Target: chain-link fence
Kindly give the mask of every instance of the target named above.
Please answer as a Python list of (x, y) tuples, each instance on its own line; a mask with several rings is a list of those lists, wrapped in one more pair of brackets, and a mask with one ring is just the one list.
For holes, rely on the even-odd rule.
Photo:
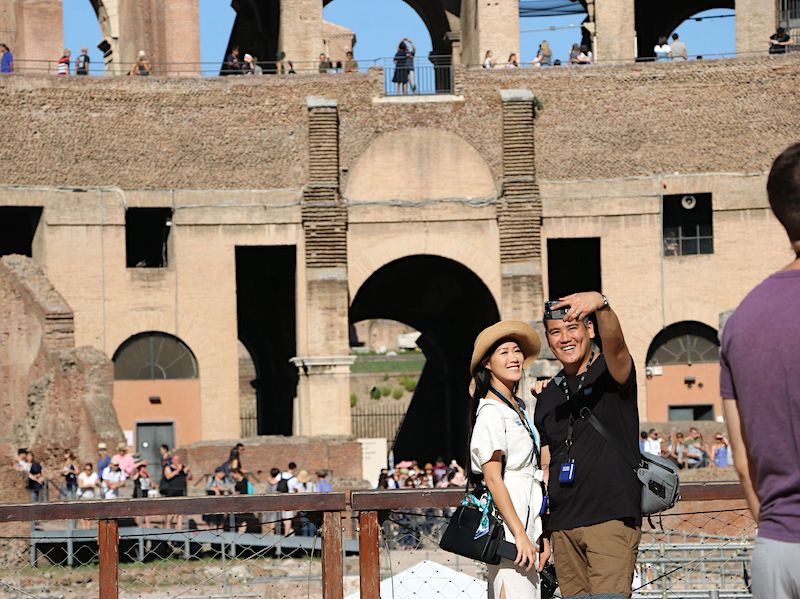
[[(482, 598), (487, 596), (487, 566), (438, 549), (438, 541), (463, 490), (331, 493), (83, 502), (0, 506), (0, 521), (21, 520), (0, 525), (0, 598), (131, 598), (336, 597), (402, 598), (445, 597)], [(756, 527), (743, 502), (729, 493), (725, 501), (685, 501), (651, 525), (646, 520), (633, 585), (634, 597), (729, 599), (750, 598), (750, 555)]]

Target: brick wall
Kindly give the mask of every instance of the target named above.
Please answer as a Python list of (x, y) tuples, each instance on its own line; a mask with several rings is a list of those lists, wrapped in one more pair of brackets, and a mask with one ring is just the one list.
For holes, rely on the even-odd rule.
[(480, 152), (498, 178), (501, 171), (501, 89), (530, 88), (546, 105), (536, 125), (536, 168), (539, 179), (585, 179), (669, 172), (764, 171), (778, 152), (797, 139), (796, 107), (800, 98), (800, 55), (679, 63), (487, 71), (468, 68), (464, 73), (464, 103), (373, 103), (382, 85), (382, 72), (343, 76), (317, 75), (281, 77), (197, 79), (119, 78), (58, 79), (54, 77), (16, 77), (4, 79), (4, 100), (0, 108), (0, 126), (7, 142), (0, 147), (5, 183), (77, 186), (114, 185), (127, 189), (202, 189), (283, 188), (303, 185), (307, 179), (308, 164), (306, 96), (315, 95), (338, 100), (340, 124), (340, 167), (349, 170), (378, 133), (415, 126), (438, 127), (460, 134)]
[[(59, 473), (64, 449), (73, 449), (80, 461), (94, 460), (96, 444), (101, 439), (111, 444), (123, 438), (111, 403), (112, 385), (111, 362), (98, 350), (88, 347), (74, 348), (72, 311), (36, 265), (28, 258), (21, 256), (7, 256), (0, 259), (0, 404), (4, 413), (0, 428), (0, 459), (9, 464), (16, 459), (17, 447), (30, 447), (45, 468), (45, 476), (60, 483)], [(3, 475), (0, 487), (0, 500), (17, 500), (26, 496), (24, 479), (9, 469)]]
[[(241, 441), (245, 446), (245, 451), (242, 455), (242, 462), (246, 470), (255, 473), (264, 472), (256, 475), (261, 481), (265, 481), (269, 471), (273, 466), (285, 470), (289, 461), (295, 461), (299, 470), (306, 469), (312, 476), (317, 469), (328, 469), (333, 479), (361, 480), (362, 458), (361, 445), (352, 438), (335, 436), (303, 437), (278, 437), (266, 436)], [(227, 459), (230, 450), (237, 441), (210, 441), (191, 444), (179, 449), (187, 463), (191, 465), (195, 472), (205, 474), (211, 473)]]

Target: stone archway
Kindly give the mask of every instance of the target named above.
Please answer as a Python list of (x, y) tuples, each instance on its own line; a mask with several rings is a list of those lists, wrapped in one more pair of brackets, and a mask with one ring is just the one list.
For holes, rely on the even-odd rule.
[(665, 327), (654, 337), (648, 349), (646, 360), (647, 420), (658, 422), (680, 419), (714, 419), (722, 416), (722, 411), (719, 392), (719, 343), (717, 330), (698, 321), (680, 321)]
[(440, 456), (463, 463), (465, 457), (468, 389), (470, 379), (468, 370), (473, 342), (478, 332), (499, 319), (498, 307), (489, 289), (474, 272), (456, 261), (434, 255), (411, 255), (394, 261), (378, 269), (362, 284), (351, 303), (349, 317), (351, 323), (374, 318), (384, 318), (406, 323), (422, 333), (417, 343), (426, 356), (426, 363), (395, 443), (394, 454), (396, 459), (414, 459), (430, 461)]
[[(282, 53), (293, 62), (296, 70), (315, 70), (319, 54), (322, 50), (323, 7), (335, 0), (296, 0), (290, 3), (277, 0), (236, 0), (232, 4), (237, 13), (226, 53), (234, 46), (258, 56), (260, 60), (268, 64), (276, 60), (276, 55)], [(449, 34), (459, 27), (460, 3), (452, 0), (403, 0), (420, 16), (429, 32), (432, 42), (432, 57), (441, 57), (445, 63), (450, 64), (452, 53), (452, 40)]]
[(712, 9), (735, 9), (735, 0), (676, 0), (672, 2), (653, 2), (646, 0), (636, 0), (635, 9), (635, 22), (638, 56), (640, 58), (650, 58), (655, 56), (654, 47), (661, 36), (665, 37), (672, 33), (680, 24), (694, 15)]

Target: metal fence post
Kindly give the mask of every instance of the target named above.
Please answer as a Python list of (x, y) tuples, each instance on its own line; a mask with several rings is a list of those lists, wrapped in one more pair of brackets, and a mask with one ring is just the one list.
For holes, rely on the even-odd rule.
[(98, 531), (99, 565), (99, 599), (119, 599), (119, 547), (118, 543), (119, 539), (118, 522), (114, 520), (99, 520)]
[(379, 534), (378, 515), (376, 511), (359, 512), (359, 572), (361, 597), (380, 597), (380, 579)]
[(342, 512), (325, 512), (323, 518), (322, 579), (323, 599), (343, 599), (343, 568), (342, 517)]

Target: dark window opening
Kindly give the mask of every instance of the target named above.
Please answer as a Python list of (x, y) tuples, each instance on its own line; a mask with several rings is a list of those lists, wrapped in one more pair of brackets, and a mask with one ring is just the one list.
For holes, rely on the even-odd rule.
[(573, 293), (587, 291), (602, 291), (601, 270), (600, 238), (575, 238), (547, 239), (548, 257), (548, 283), (549, 299), (556, 299)]
[(33, 258), (33, 241), (41, 218), (42, 208), (38, 207), (7, 206), (9, 207), (0, 207), (0, 256), (14, 254), (19, 254)]
[(249, 352), (255, 367), (255, 379), (250, 383), (256, 390), (256, 427), (258, 435), (292, 435), (293, 402), (296, 392), (298, 376), (297, 369), (289, 360), (296, 355), (296, 315), (295, 306), (296, 284), (296, 246), (240, 247), (235, 248), (238, 338)]
[(167, 266), (168, 254), (168, 239), (172, 224), (173, 211), (169, 208), (129, 208), (126, 212), (125, 223), (126, 245), (126, 267), (131, 268), (163, 268)]
[(193, 379), (199, 377), (196, 359), (190, 348), (177, 337), (161, 332), (139, 333), (125, 341), (113, 356), (115, 380)]
[(707, 254), (713, 253), (713, 228), (712, 197), (710, 193), (700, 193), (696, 194), (686, 194), (666, 195), (663, 199), (663, 256), (673, 256)]
[(696, 405), (669, 406), (668, 410), (668, 421), (692, 421), (703, 420), (710, 421), (714, 420), (714, 410), (712, 405), (708, 404), (700, 404)]

